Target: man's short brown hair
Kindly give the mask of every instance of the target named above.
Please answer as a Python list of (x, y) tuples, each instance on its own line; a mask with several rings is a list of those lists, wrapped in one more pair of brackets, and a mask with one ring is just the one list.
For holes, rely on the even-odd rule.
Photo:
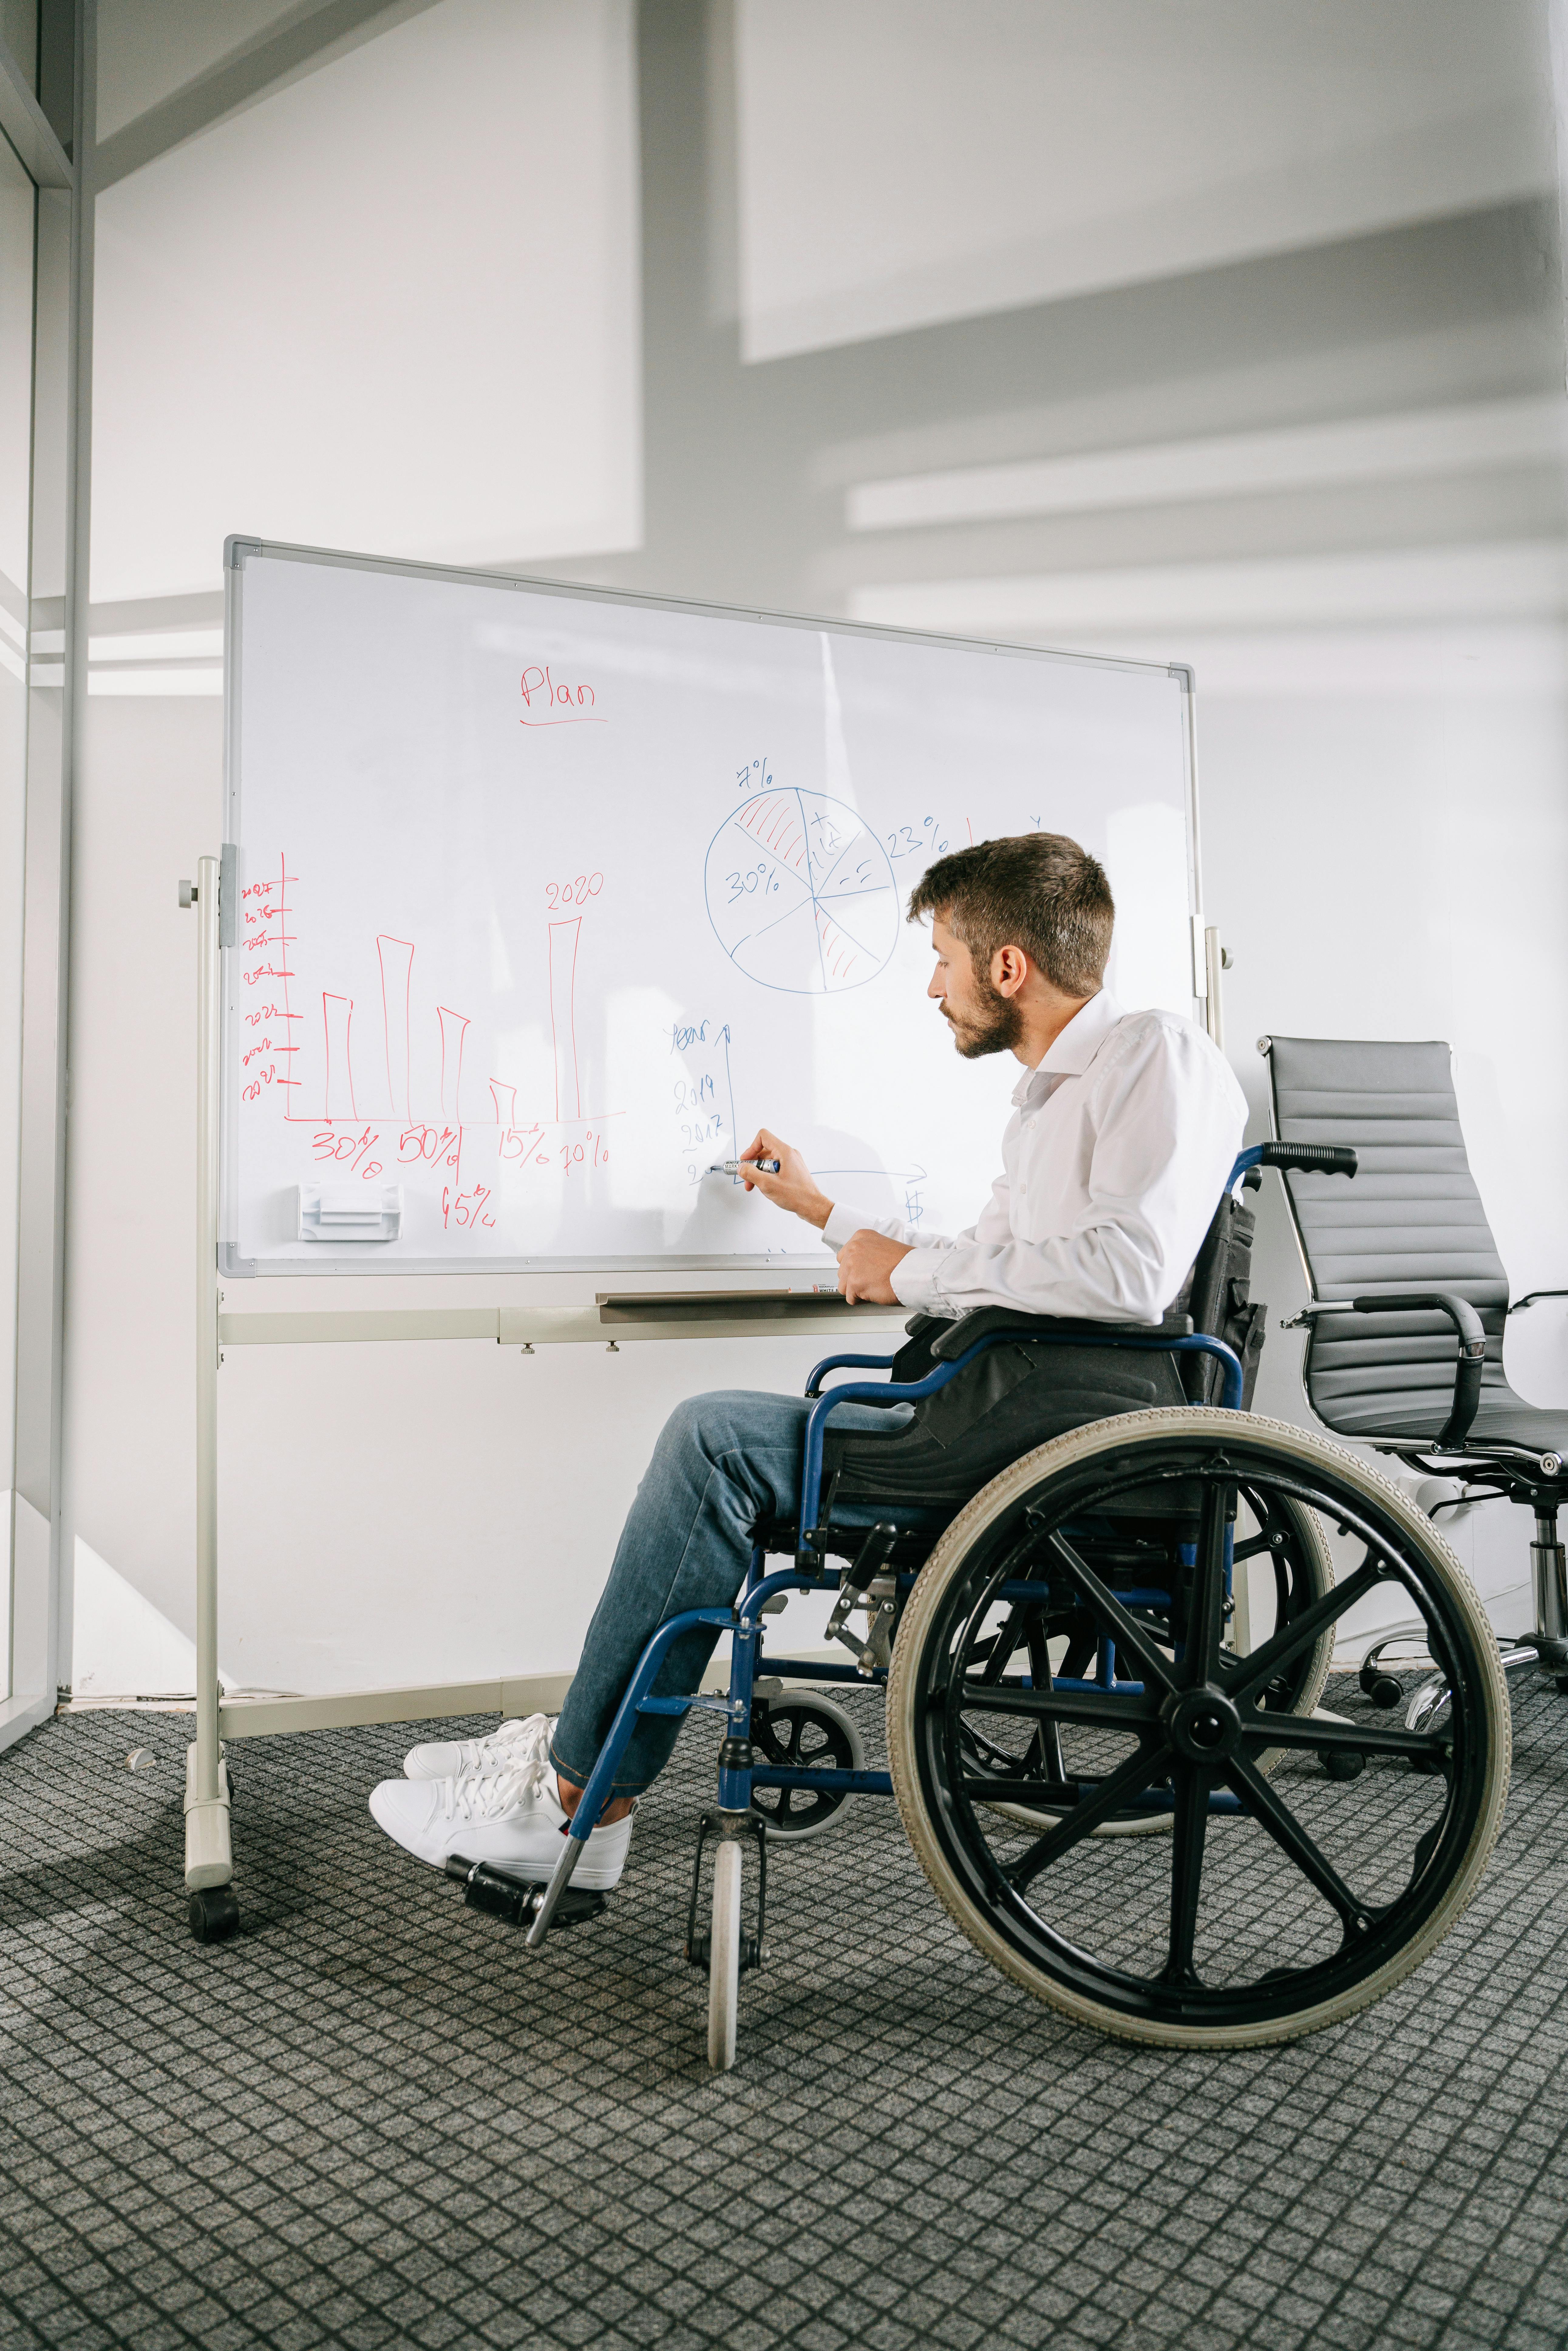
[(1099, 990), (1112, 940), (1115, 907), (1104, 870), (1095, 859), (1067, 836), (1040, 831), (974, 844), (933, 862), (910, 897), (908, 918), (940, 914), (969, 951), (977, 973), (985, 978), (997, 949), (1010, 944), (1023, 949), (1056, 988), (1071, 996), (1087, 998)]

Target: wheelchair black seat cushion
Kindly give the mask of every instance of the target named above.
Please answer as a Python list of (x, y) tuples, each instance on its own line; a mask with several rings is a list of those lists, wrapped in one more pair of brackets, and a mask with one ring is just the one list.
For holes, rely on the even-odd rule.
[(1022, 1455), (1066, 1431), (1108, 1416), (1187, 1401), (1174, 1356), (1152, 1351), (1092, 1345), (1066, 1347), (1024, 1338), (991, 1346), (945, 1387), (920, 1401), (910, 1421), (885, 1436), (862, 1429), (834, 1434), (831, 1421), (823, 1451), (831, 1507), (895, 1502), (911, 1508), (959, 1507)]

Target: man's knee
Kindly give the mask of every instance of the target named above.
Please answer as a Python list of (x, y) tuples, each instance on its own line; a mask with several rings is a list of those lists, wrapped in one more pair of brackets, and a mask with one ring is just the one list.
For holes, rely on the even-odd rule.
[(662, 1436), (674, 1443), (698, 1443), (709, 1450), (722, 1449), (769, 1424), (780, 1405), (793, 1401), (758, 1391), (708, 1391), (685, 1399), (670, 1413)]
[(719, 1409), (727, 1400), (721, 1392), (709, 1392), (685, 1399), (669, 1414), (660, 1436), (659, 1448), (668, 1450), (690, 1448), (707, 1451), (709, 1439), (717, 1432)]

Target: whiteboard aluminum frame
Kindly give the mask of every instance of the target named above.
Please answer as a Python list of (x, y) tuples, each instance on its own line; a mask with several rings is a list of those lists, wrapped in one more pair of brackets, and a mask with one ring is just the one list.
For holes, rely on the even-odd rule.
[[(1192, 974), (1194, 1007), (1200, 1019), (1209, 1011), (1201, 955), (1201, 879), (1196, 740), (1196, 678), (1191, 665), (1063, 651), (971, 637), (557, 580), (526, 575), (317, 549), (235, 533), (225, 539), (225, 634), (224, 659), (225, 841), (243, 854), (240, 676), (245, 566), (253, 559), (277, 559), (655, 611), (852, 638), (870, 638), (1029, 661), (1172, 677), (1180, 688), (1189, 921), (1195, 942)], [(223, 949), (219, 1271), (226, 1279), (443, 1275), (447, 1277), (601, 1273), (752, 1271), (777, 1276), (823, 1270), (832, 1259), (822, 1252), (706, 1255), (549, 1256), (457, 1260), (340, 1256), (323, 1246), (308, 1259), (243, 1259), (235, 1248), (238, 1204), (235, 1146), (238, 1104), (237, 1006), (234, 994), (235, 949)]]

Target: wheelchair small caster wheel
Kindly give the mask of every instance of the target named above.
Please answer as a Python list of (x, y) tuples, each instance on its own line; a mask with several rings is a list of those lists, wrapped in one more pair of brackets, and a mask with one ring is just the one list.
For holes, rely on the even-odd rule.
[(1561, 1695), (1568, 1696), (1568, 1674), (1559, 1673), (1554, 1677), (1556, 1689)]
[(192, 1936), (200, 1943), (205, 1944), (226, 1940), (237, 1932), (239, 1918), (238, 1902), (231, 1887), (222, 1886), (196, 1890), (188, 1896), (188, 1917)]
[(708, 2063), (712, 2070), (723, 2072), (732, 2069), (736, 2057), (741, 1940), (742, 1857), (739, 1843), (728, 1841), (719, 1844), (715, 1858), (709, 1955)]
[(1328, 1777), (1336, 1782), (1349, 1782), (1358, 1777), (1364, 1768), (1365, 1757), (1359, 1750), (1335, 1748), (1324, 1750), (1322, 1754), (1322, 1766)]
[(1359, 1677), (1360, 1688), (1375, 1706), (1382, 1709), (1391, 1709), (1403, 1702), (1404, 1691), (1401, 1682), (1393, 1675), (1375, 1669), (1370, 1671), (1364, 1668)]
[[(752, 1734), (762, 1761), (776, 1766), (862, 1771), (866, 1761), (862, 1739), (851, 1716), (829, 1698), (804, 1693), (759, 1701), (754, 1709)], [(850, 1799), (844, 1792), (796, 1788), (754, 1788), (751, 1809), (766, 1823), (768, 1839), (775, 1844), (792, 1845), (840, 1824), (847, 1818)]]

